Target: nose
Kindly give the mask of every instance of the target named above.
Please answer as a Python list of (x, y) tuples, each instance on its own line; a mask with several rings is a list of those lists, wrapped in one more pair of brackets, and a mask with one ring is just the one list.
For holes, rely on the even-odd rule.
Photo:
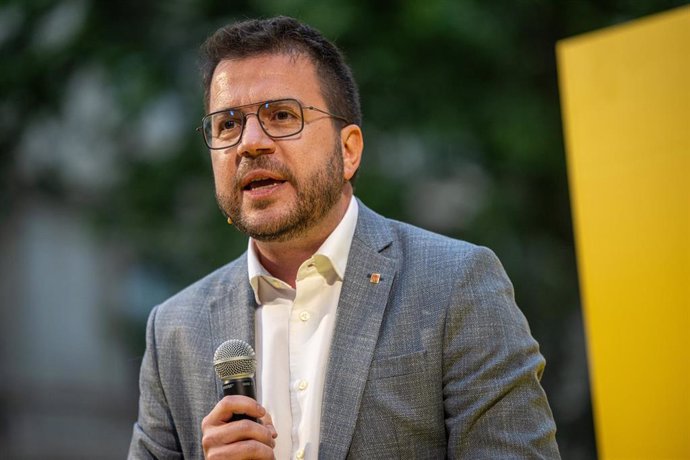
[(260, 155), (273, 153), (275, 149), (275, 144), (272, 138), (268, 136), (261, 126), (256, 114), (247, 114), (245, 120), (245, 125), (239, 144), (238, 142), (237, 151), (240, 156), (255, 157)]

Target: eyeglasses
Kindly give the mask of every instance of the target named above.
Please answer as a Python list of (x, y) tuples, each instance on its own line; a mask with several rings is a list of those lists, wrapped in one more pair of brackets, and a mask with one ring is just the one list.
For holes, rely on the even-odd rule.
[[(304, 109), (317, 111), (350, 124), (348, 120), (342, 117), (312, 106), (304, 106), (298, 101), (294, 99), (281, 99), (245, 105), (214, 112), (207, 115), (202, 119), (202, 126), (196, 129), (202, 133), (205, 143), (209, 149), (226, 149), (236, 145), (240, 142), (248, 115), (256, 115), (258, 121), (264, 132), (273, 139), (285, 138), (300, 133), (304, 127)], [(240, 109), (259, 105), (256, 112), (246, 112)]]

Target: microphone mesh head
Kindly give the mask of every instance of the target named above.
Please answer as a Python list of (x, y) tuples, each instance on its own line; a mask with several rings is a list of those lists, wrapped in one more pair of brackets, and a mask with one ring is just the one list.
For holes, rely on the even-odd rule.
[(253, 377), (256, 369), (256, 359), (254, 350), (249, 344), (241, 340), (236, 339), (232, 339), (221, 344), (215, 351), (213, 363), (216, 373), (220, 379), (224, 381), (238, 378)]

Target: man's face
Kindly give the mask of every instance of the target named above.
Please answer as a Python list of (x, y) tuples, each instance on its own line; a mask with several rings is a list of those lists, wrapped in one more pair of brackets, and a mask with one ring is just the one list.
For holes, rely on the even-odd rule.
[[(285, 241), (298, 237), (321, 223), (341, 197), (344, 181), (340, 136), (334, 128), (330, 117), (312, 110), (304, 110), (304, 129), (298, 134), (286, 138), (272, 139), (262, 129), (255, 115), (248, 115), (240, 142), (232, 148), (211, 151), (217, 199), (221, 209), (241, 231), (260, 241)], [(290, 98), (298, 99), (303, 105), (327, 109), (314, 66), (306, 57), (272, 54), (242, 59), (220, 61), (214, 73), (210, 87), (209, 112), (272, 100)], [(246, 113), (256, 113), (257, 105), (243, 109)]]

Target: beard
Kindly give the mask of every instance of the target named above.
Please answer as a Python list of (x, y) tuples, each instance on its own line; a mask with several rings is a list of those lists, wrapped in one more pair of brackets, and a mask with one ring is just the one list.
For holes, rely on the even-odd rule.
[[(230, 193), (222, 194), (216, 190), (216, 197), (220, 210), (230, 219), (237, 229), (258, 241), (269, 242), (285, 242), (300, 236), (320, 222), (339, 200), (344, 182), (343, 175), (343, 163), (340, 142), (336, 142), (332, 152), (323, 166), (310, 176), (300, 180), (283, 164), (278, 161), (271, 155), (260, 155), (253, 159), (245, 158), (239, 166), (232, 185)], [(242, 211), (242, 190), (239, 179), (255, 168), (276, 172), (296, 190), (296, 200), (279, 218), (263, 219), (259, 222), (249, 221)], [(277, 206), (272, 201), (256, 204), (255, 209), (264, 209), (270, 206)]]

